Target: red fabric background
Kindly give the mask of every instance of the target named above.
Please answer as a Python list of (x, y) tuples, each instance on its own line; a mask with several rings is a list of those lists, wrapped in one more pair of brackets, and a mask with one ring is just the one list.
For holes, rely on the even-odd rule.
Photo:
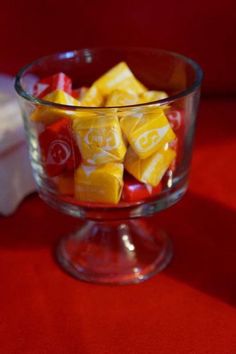
[[(235, 136), (236, 122), (235, 118), (236, 102), (231, 98), (202, 100), (200, 111), (189, 191), (180, 203), (160, 214), (152, 222), (159, 222), (170, 234), (174, 244), (175, 256), (170, 266), (161, 274), (142, 284), (122, 287), (97, 286), (78, 282), (62, 272), (53, 259), (53, 251), (58, 239), (76, 225), (77, 221), (67, 216), (59, 214), (47, 206), (35, 195), (27, 198), (13, 216), (0, 219), (0, 351), (4, 354), (46, 354), (50, 353), (109, 354), (154, 354), (234, 354), (236, 350), (235, 328), (236, 322), (236, 244), (235, 159), (236, 143)], [(234, 66), (236, 61), (235, 40), (235, 6), (233, 0), (225, 0), (223, 4), (211, 1), (170, 1), (165, 4), (155, 1), (71, 1), (69, 7), (60, 1), (50, 0), (35, 3), (28, 1), (14, 3), (10, 1), (1, 4), (0, 23), (1, 43), (0, 70), (13, 73), (23, 64), (39, 56), (61, 50), (87, 46), (115, 45), (155, 46), (180, 52), (196, 59), (205, 70), (204, 92), (208, 95), (234, 95), (236, 85), (236, 72)]]
[(176, 51), (191, 57), (201, 64), (206, 74), (204, 84), (204, 92), (222, 94), (236, 93), (236, 72), (235, 68), (236, 58), (235, 40), (236, 36), (236, 4), (234, 0), (225, 0), (224, 3), (211, 0), (183, 0), (179, 1), (173, 0), (166, 1), (150, 0), (146, 1), (136, 0), (121, 0), (117, 1), (107, 0), (72, 0), (67, 3), (59, 0), (23, 1), (14, 1), (10, 0), (2, 2), (0, 16), (1, 51), (0, 62), (0, 69), (14, 74), (20, 66), (40, 56), (59, 51), (92, 46), (124, 46), (151, 46)]

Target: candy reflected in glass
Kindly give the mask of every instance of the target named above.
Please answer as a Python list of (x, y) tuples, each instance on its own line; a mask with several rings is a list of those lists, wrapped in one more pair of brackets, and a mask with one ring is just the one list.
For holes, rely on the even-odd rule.
[(143, 111), (141, 106), (135, 111), (124, 114), (118, 111), (118, 107), (129, 106), (152, 102), (167, 98), (168, 94), (163, 91), (149, 90), (136, 78), (125, 62), (120, 62), (101, 76), (89, 87), (85, 86), (74, 88), (72, 79), (63, 73), (56, 73), (52, 76), (40, 79), (34, 86), (34, 95), (46, 101), (67, 105), (82, 107), (114, 107), (106, 118), (88, 111), (66, 111), (50, 106), (38, 106), (31, 114), (31, 120), (40, 126), (39, 142), (44, 172), (50, 178), (55, 177), (53, 181), (59, 194), (63, 197), (68, 196), (78, 202), (90, 202), (106, 204), (115, 204), (129, 202), (138, 202), (156, 195), (165, 187), (162, 180), (169, 170), (174, 174), (178, 140), (178, 133), (183, 123), (181, 112), (172, 109), (167, 105), (159, 107), (151, 106)]

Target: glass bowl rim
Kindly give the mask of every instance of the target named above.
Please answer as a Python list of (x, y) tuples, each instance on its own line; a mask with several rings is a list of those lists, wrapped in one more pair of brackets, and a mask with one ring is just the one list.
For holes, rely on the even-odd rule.
[[(82, 48), (80, 49), (62, 52), (58, 52), (53, 54), (41, 57), (27, 64), (20, 69), (16, 75), (15, 82), (15, 89), (18, 95), (31, 102), (35, 104), (57, 108), (66, 110), (79, 111), (89, 110), (92, 111), (108, 111), (114, 109), (125, 109), (143, 107), (154, 105), (160, 105), (168, 104), (176, 100), (184, 97), (190, 94), (199, 88), (201, 84), (203, 77), (203, 72), (200, 66), (197, 62), (190, 58), (178, 53), (166, 50), (156, 48), (146, 47), (103, 47), (95, 48)], [(21, 84), (21, 80), (26, 71), (31, 67), (49, 59), (57, 58), (59, 59), (69, 59), (75, 57), (81, 53), (88, 52), (92, 53), (93, 52), (105, 51), (106, 50), (113, 50), (120, 51), (118, 50), (129, 51), (138, 51), (142, 52), (146, 51), (167, 54), (180, 59), (191, 66), (195, 70), (196, 77), (194, 81), (190, 86), (176, 94), (163, 99), (158, 100), (149, 102), (130, 105), (116, 106), (105, 106), (101, 107), (89, 106), (78, 106), (68, 105), (52, 102), (42, 99), (36, 97), (24, 90)]]

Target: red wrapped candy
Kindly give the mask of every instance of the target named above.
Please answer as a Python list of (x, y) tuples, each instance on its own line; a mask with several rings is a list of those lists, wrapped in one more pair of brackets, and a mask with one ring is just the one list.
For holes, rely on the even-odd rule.
[(160, 193), (162, 188), (160, 183), (155, 187), (142, 183), (138, 181), (133, 177), (129, 175), (125, 175), (122, 196), (122, 200), (126, 202), (135, 202), (143, 200), (146, 198), (156, 195)]
[(184, 123), (184, 112), (183, 110), (171, 109), (166, 112), (166, 115), (169, 121), (171, 126), (175, 133), (178, 132), (181, 127), (183, 127)]
[(71, 95), (75, 98), (78, 99), (82, 99), (88, 90), (88, 88), (84, 86), (81, 87), (77, 89), (72, 90), (72, 91)]
[(34, 96), (39, 97), (37, 98), (42, 98), (52, 91), (57, 90), (57, 89), (62, 90), (71, 95), (72, 91), (72, 82), (70, 78), (68, 76), (61, 72), (46, 78), (41, 79), (40, 81), (35, 84), (34, 89)]
[(166, 112), (166, 115), (170, 123), (172, 128), (174, 131), (176, 135), (176, 139), (172, 142), (170, 143), (170, 147), (176, 151), (176, 157), (168, 170), (174, 172), (179, 162), (181, 161), (182, 157), (183, 149), (183, 145), (185, 133), (185, 123), (186, 125), (185, 118), (185, 111), (182, 109), (171, 109)]
[(72, 172), (68, 172), (54, 178), (57, 185), (59, 194), (62, 195), (73, 196), (75, 187), (74, 186), (74, 173)]
[(39, 135), (39, 142), (43, 159), (44, 167), (47, 174), (51, 177), (57, 176), (64, 172), (72, 171), (77, 167), (80, 161), (80, 154), (71, 130), (71, 120), (64, 118), (58, 121), (47, 126), (45, 130)]

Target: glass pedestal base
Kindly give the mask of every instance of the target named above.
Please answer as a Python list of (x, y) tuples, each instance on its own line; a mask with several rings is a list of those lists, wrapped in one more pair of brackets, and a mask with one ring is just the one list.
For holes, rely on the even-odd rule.
[(63, 269), (78, 279), (85, 281), (96, 283), (113, 284), (125, 284), (138, 283), (147, 279), (159, 272), (168, 264), (172, 256), (172, 249), (170, 240), (163, 231), (158, 230), (144, 219), (137, 220), (113, 221), (86, 221), (82, 227), (74, 233), (63, 238), (60, 242), (57, 249), (57, 258)]

